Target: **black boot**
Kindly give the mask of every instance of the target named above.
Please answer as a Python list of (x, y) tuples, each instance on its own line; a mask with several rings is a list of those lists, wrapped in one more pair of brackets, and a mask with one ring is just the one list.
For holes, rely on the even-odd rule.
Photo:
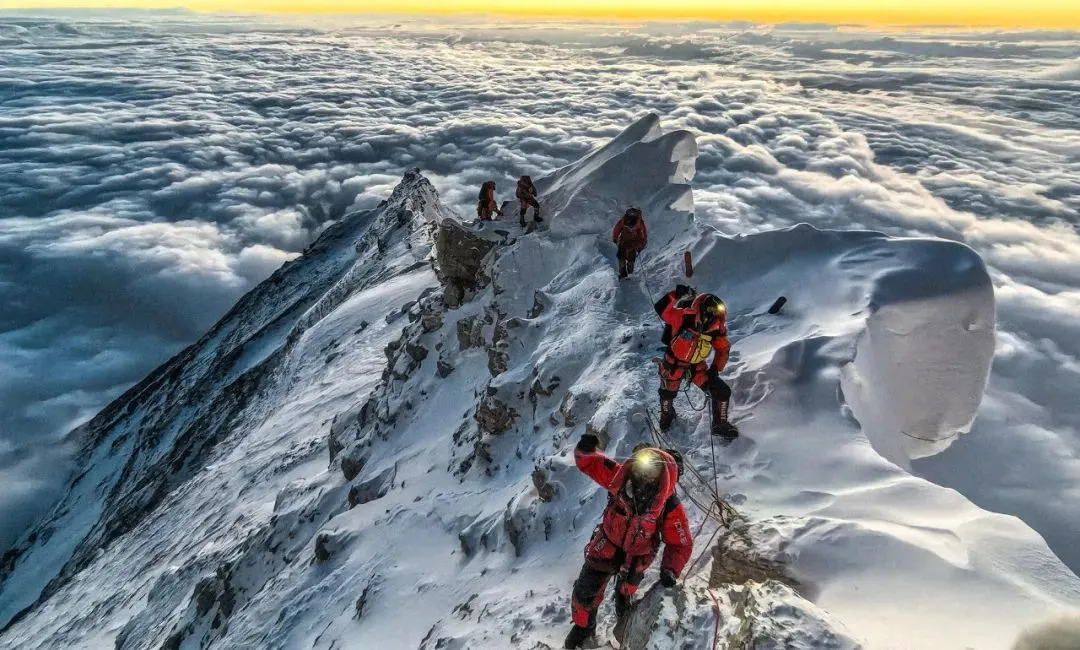
[(527, 211), (528, 210), (520, 210), (519, 212), (519, 216), (520, 224), (523, 228), (526, 227), (526, 223), (525, 219)]
[(574, 625), (564, 641), (564, 648), (569, 649), (596, 648), (595, 629)]
[(739, 436), (739, 430), (728, 420), (728, 414), (729, 404), (727, 400), (714, 399), (713, 406), (711, 432), (713, 436), (724, 437), (728, 442)]
[(622, 280), (628, 277), (627, 267), (627, 263), (625, 259), (621, 257), (618, 258), (619, 274), (619, 279)]
[(674, 395), (666, 395), (662, 394), (660, 398), (660, 404), (659, 427), (662, 432), (668, 431), (676, 418), (676, 414), (673, 403)]

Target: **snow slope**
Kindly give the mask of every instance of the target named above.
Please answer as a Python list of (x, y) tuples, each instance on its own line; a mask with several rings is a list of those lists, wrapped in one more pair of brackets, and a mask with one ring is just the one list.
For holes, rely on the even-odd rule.
[[(4, 647), (542, 648), (559, 646), (568, 625), (568, 594), (604, 499), (574, 467), (570, 449), (586, 428), (598, 432), (616, 457), (648, 437), (647, 411), (655, 407), (657, 326), (650, 302), (681, 279), (681, 251), (694, 251), (696, 284), (727, 299), (735, 353), (728, 372), (743, 438), (717, 452), (719, 490), (746, 516), (745, 534), (760, 554), (784, 563), (803, 596), (774, 583), (708, 587), (709, 555), (679, 593), (653, 596), (663, 632), (641, 642), (651, 648), (699, 647), (713, 638), (710, 599), (723, 615), (718, 647), (735, 647), (748, 634), (786, 639), (776, 647), (1007, 648), (1021, 628), (1080, 604), (1080, 583), (1023, 521), (979, 510), (957, 493), (909, 474), (908, 460), (935, 452), (970, 424), (986, 382), (993, 345), (993, 291), (980, 258), (963, 245), (936, 240), (892, 239), (870, 232), (822, 231), (806, 226), (730, 239), (695, 221), (690, 187), (697, 144), (687, 132), (665, 133), (650, 115), (583, 159), (538, 181), (551, 228), (527, 234), (498, 222), (477, 227), (492, 250), (482, 260), (475, 296), (456, 309), (446, 309), (428, 259), (433, 224), (453, 218), (420, 174), (412, 171), (379, 210), (349, 216), (238, 304), (212, 331), (83, 428), (85, 471), (50, 515), (5, 559), (0, 607)], [(650, 227), (650, 247), (631, 282), (616, 281), (610, 226), (628, 203), (642, 207)], [(700, 471), (714, 473), (707, 425), (682, 397), (673, 438)], [(791, 299), (780, 315), (763, 314), (781, 293)], [(446, 280), (449, 254), (442, 250), (437, 270)]]

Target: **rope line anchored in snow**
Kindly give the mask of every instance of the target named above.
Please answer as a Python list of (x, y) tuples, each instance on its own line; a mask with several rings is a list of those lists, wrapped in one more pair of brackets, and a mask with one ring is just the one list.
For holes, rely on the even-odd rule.
[(713, 603), (713, 609), (715, 617), (713, 639), (712, 650), (717, 650), (719, 642), (719, 632), (721, 617), (721, 611), (719, 603), (711, 588), (706, 590)]
[(695, 406), (690, 396), (689, 389), (685, 381), (681, 387), (681, 391), (685, 397), (687, 402), (691, 409), (697, 412), (702, 412), (709, 406), (710, 397), (708, 393), (705, 394), (705, 400), (700, 408)]
[[(647, 266), (644, 262), (640, 262), (640, 257), (643, 256), (639, 254), (639, 261), (643, 276), (643, 282), (651, 304), (655, 304), (656, 302), (654, 295), (651, 289), (651, 284), (647, 270)], [(651, 254), (649, 258), (651, 261)]]

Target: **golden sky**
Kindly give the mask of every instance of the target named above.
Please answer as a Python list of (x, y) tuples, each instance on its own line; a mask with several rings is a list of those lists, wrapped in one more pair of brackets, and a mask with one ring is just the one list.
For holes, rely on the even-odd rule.
[(1080, 27), (1080, 0), (675, 0), (237, 0), (0, 0), (0, 7), (170, 7), (181, 6), (200, 11), (410, 13), (432, 14), (483, 13), (591, 18), (752, 20), (760, 22), (811, 21), (883, 24), (936, 24), (1027, 27)]

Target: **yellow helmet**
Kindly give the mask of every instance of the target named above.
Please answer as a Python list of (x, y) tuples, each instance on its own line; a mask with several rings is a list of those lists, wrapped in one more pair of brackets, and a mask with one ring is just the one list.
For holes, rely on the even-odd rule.
[(630, 478), (638, 483), (647, 484), (657, 483), (664, 469), (664, 460), (657, 451), (653, 448), (646, 447), (635, 452), (631, 459)]
[(712, 294), (701, 294), (695, 298), (691, 306), (691, 310), (697, 313), (699, 322), (705, 324), (715, 323), (722, 324), (726, 321), (727, 310), (726, 305), (723, 300)]

